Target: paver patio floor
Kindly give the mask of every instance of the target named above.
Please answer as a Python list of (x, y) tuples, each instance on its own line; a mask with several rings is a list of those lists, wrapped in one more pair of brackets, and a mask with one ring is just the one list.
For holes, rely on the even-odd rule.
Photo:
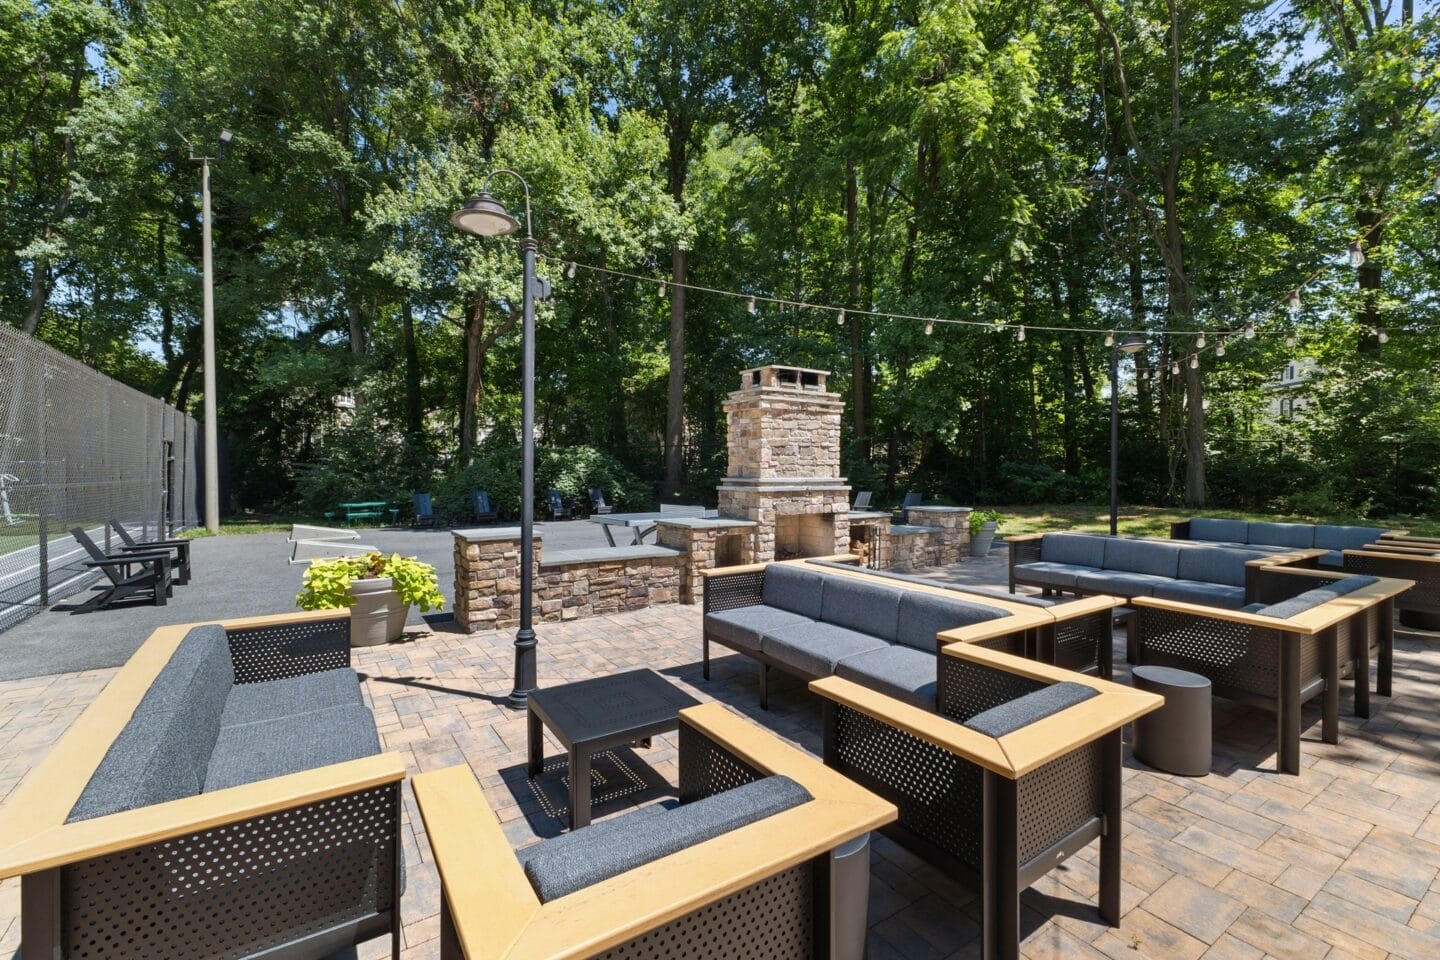
[[(1025, 957), (1335, 959), (1440, 958), (1440, 707), (1440, 658), (1434, 634), (1399, 634), (1393, 699), (1375, 698), (1369, 721), (1344, 716), (1338, 746), (1321, 744), (1317, 710), (1307, 710), (1300, 777), (1275, 775), (1272, 714), (1217, 701), (1215, 754), (1211, 775), (1193, 780), (1152, 772), (1126, 756), (1123, 924), (1112, 930), (1097, 918), (1097, 846), (1093, 844), (1024, 894)], [(402, 644), (354, 651), (386, 748), (403, 754), (413, 772), (468, 762), (478, 778), (516, 846), (560, 831), (554, 804), (558, 771), (542, 775), (538, 794), (525, 776), (525, 718), (503, 706), (512, 660), (511, 633), (418, 633)], [(795, 680), (772, 684), (771, 711), (758, 710), (756, 667), (734, 655), (716, 661), (709, 683), (699, 677), (700, 608), (671, 606), (540, 628), (540, 683), (551, 684), (639, 667), (656, 668), (701, 700), (718, 699), (814, 753), (819, 747), (819, 703)], [(870, 960), (979, 957), (977, 895), (881, 837), (876, 840), (872, 870)], [(115, 672), (101, 670), (0, 683), (0, 798), (7, 795)], [(417, 810), (407, 788), (405, 958), (436, 958), (440, 890)], [(677, 773), (675, 737), (667, 736), (619, 760), (637, 773), (648, 769), (673, 785)], [(19, 954), (19, 882), (0, 883), (0, 958)], [(609, 802), (596, 816), (664, 796), (652, 785)], [(389, 955), (385, 940), (361, 948), (360, 957)]]

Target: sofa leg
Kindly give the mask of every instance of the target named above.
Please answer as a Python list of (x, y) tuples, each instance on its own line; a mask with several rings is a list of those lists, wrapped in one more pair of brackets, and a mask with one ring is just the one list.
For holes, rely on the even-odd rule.
[[(1322, 741), (1328, 744), (1337, 744), (1339, 736), (1338, 717), (1339, 713), (1340, 661), (1338, 646), (1339, 639), (1338, 631), (1334, 626), (1323, 632), (1319, 639), (1322, 645), (1323, 667), (1325, 678), (1325, 685), (1322, 702)], [(1357, 674), (1355, 680), (1360, 684), (1368, 683), (1368, 676), (1361, 677)]]
[(702, 674), (704, 679), (708, 681), (710, 678), (710, 647), (708, 637), (702, 633)]
[(1122, 781), (1123, 751), (1120, 731), (1116, 730), (1105, 738), (1103, 745), (1102, 796), (1102, 812), (1104, 819), (1104, 830), (1100, 845), (1100, 891), (1099, 909), (1102, 919), (1111, 926), (1119, 926), (1121, 919), (1122, 809)]
[(866, 957), (869, 883), (870, 875), (870, 837), (867, 833), (831, 851), (828, 865), (829, 879), (829, 960), (862, 960)]
[[(1392, 693), (1392, 682), (1394, 639), (1394, 598), (1382, 601), (1380, 615), (1380, 631), (1377, 664), (1376, 692), (1379, 696), (1390, 697)], [(1368, 684), (1368, 665), (1366, 680)]]
[(59, 867), (21, 876), (21, 934), (24, 957), (57, 958), (61, 956), (61, 872)]
[(1281, 638), (1279, 691), (1276, 704), (1277, 724), (1277, 771), (1282, 774), (1298, 775), (1300, 771), (1300, 737), (1301, 705), (1299, 701), (1299, 635), (1282, 633)]
[(768, 667), (765, 663), (759, 662), (759, 688), (760, 706), (762, 710), (768, 710)]
[(983, 904), (982, 955), (985, 960), (1015, 960), (1018, 956), (1020, 924), (1017, 803), (1017, 782), (987, 770), (983, 776), (984, 837), (983, 842), (982, 892)]

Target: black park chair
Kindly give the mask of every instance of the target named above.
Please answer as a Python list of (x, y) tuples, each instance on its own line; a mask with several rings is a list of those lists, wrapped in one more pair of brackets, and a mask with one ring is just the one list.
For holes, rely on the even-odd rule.
[(435, 526), (436, 519), (433, 507), (431, 493), (412, 493), (412, 503), (414, 511), (414, 521), (412, 526), (416, 527), (425, 526)]
[(612, 513), (614, 508), (606, 502), (602, 488), (589, 488), (589, 495), (591, 514), (599, 514), (603, 515)]
[(472, 508), (475, 522), (488, 522), (495, 521), (499, 515), (491, 503), (487, 490), (473, 490), (471, 494)]
[(867, 510), (871, 507), (872, 491), (863, 491), (857, 493), (855, 500), (851, 508), (854, 511), (862, 511)]
[(917, 491), (908, 491), (905, 496), (901, 506), (893, 511), (892, 522), (903, 524), (908, 523), (908, 508), (923, 504), (924, 493)]
[(149, 593), (155, 606), (163, 606), (172, 592), (169, 552), (105, 554), (81, 527), (75, 527), (70, 532), (92, 558), (84, 566), (100, 570), (111, 583), (110, 588), (92, 598), (77, 608), (74, 612), (86, 612), (103, 607), (138, 593)]
[(565, 504), (559, 490), (551, 489), (545, 493), (545, 503), (552, 520), (567, 519), (573, 519), (573, 509)]
[(122, 542), (121, 552), (126, 554), (137, 553), (173, 552), (171, 566), (175, 573), (175, 584), (180, 585), (188, 584), (191, 577), (191, 556), (190, 549), (192, 541), (181, 538), (164, 538), (153, 540), (136, 540), (119, 520), (112, 519), (109, 524)]

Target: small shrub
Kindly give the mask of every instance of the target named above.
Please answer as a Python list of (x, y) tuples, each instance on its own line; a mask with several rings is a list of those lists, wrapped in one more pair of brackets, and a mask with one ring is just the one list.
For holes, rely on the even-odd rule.
[(438, 578), (434, 567), (415, 558), (393, 554), (387, 557), (379, 552), (372, 552), (365, 555), (315, 560), (304, 574), (302, 588), (296, 599), (297, 606), (306, 610), (339, 609), (348, 607), (356, 601), (351, 588), (353, 580), (391, 577), (401, 601), (417, 605), (422, 612), (443, 608), (444, 598), (438, 587)]

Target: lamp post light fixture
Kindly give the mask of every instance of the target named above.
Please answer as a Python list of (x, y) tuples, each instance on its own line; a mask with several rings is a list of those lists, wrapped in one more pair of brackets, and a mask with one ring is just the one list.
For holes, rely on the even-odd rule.
[(514, 686), (508, 698), (509, 705), (517, 709), (527, 707), (529, 694), (537, 688), (536, 636), (532, 626), (534, 475), (534, 397), (535, 341), (534, 304), (536, 299), (548, 296), (548, 284), (535, 278), (535, 266), (538, 247), (533, 237), (528, 183), (516, 172), (506, 169), (494, 170), (485, 178), (480, 192), (449, 218), (456, 228), (479, 237), (503, 236), (516, 233), (521, 225), (488, 190), (490, 182), (497, 175), (506, 174), (520, 183), (525, 197), (524, 221), (525, 235), (520, 242), (523, 262), (522, 379), (522, 469), (521, 492), (520, 604), (519, 626), (515, 638)]
[(222, 128), (218, 138), (216, 157), (197, 155), (194, 144), (176, 130), (189, 152), (189, 160), (201, 163), (203, 305), (202, 338), (203, 343), (204, 479), (205, 527), (211, 534), (219, 533), (220, 522), (218, 486), (218, 446), (212, 248), (212, 234), (210, 164), (223, 158), (227, 147), (233, 139), (233, 132)]
[(1119, 410), (1118, 400), (1119, 386), (1119, 359), (1121, 354), (1134, 355), (1145, 348), (1146, 342), (1143, 336), (1133, 332), (1111, 350), (1109, 368), (1110, 398), (1110, 536), (1118, 535), (1118, 466)]

